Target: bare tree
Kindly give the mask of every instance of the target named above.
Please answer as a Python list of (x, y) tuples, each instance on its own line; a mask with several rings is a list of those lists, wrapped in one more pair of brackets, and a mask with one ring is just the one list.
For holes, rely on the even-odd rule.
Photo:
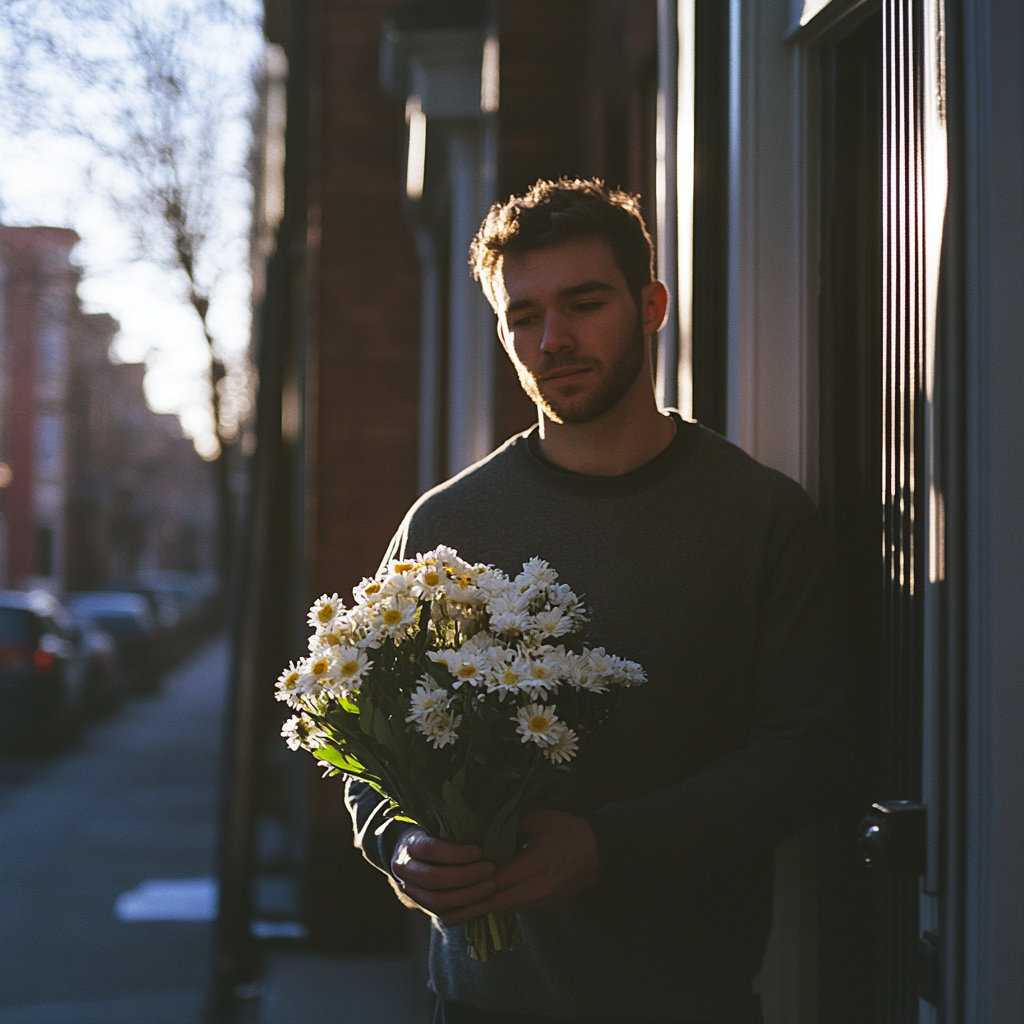
[(23, 132), (45, 130), (80, 140), (90, 153), (90, 188), (105, 198), (111, 210), (134, 239), (135, 257), (174, 271), (182, 283), (182, 298), (197, 315), (208, 354), (209, 407), (216, 444), (213, 466), (219, 510), (219, 571), (223, 583), (229, 568), (235, 521), (231, 460), (250, 387), (245, 359), (230, 364), (212, 329), (209, 314), (226, 258), (244, 262), (247, 225), (224, 224), (223, 210), (244, 208), (249, 120), (254, 68), (227, 76), (219, 53), (251, 35), (259, 13), (253, 0), (5, 0), (0, 6), (0, 27), (5, 31), (8, 52), (2, 84), (3, 114), (11, 128)]

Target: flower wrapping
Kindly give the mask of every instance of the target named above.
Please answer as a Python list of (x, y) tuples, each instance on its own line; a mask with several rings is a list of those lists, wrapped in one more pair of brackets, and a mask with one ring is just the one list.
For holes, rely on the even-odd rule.
[[(492, 566), (464, 561), (454, 549), (442, 546), (407, 561), (393, 561), (353, 589), (354, 606), (346, 607), (337, 594), (321, 596), (309, 611), (309, 655), (290, 665), (277, 680), (277, 697), (296, 711), (281, 730), (291, 749), (307, 749), (332, 774), (342, 772), (366, 781), (389, 800), (392, 817), (417, 824), (436, 838), (480, 846), (484, 858), (504, 866), (517, 855), (517, 827), (522, 815), (550, 804), (586, 737), (612, 720), (623, 688), (644, 682), (645, 674), (637, 663), (572, 642), (586, 616), (582, 602), (543, 560), (533, 557), (513, 580)], [(482, 962), (512, 946), (519, 931), (513, 913), (481, 917), (467, 924), (468, 951)]]

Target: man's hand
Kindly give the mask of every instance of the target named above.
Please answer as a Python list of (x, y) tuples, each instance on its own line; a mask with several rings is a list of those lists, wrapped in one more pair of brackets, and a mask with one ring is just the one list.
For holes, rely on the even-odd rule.
[(455, 844), (432, 838), (421, 827), (413, 826), (404, 831), (396, 845), (390, 871), (400, 887), (403, 902), (420, 908), (446, 922), (447, 915), (467, 906), (476, 904), (493, 894), (496, 889), (494, 863), (481, 860), (480, 847)]
[(488, 913), (532, 907), (549, 907), (577, 895), (596, 881), (600, 874), (600, 861), (592, 829), (583, 818), (555, 811), (539, 811), (528, 814), (520, 823), (520, 834), (527, 841), (511, 864), (495, 872), (493, 864), (479, 860), (480, 852), (477, 847), (457, 846), (428, 838), (421, 830), (409, 830), (398, 843), (392, 869), (408, 897), (425, 910), (439, 917), (445, 926), (453, 926)]

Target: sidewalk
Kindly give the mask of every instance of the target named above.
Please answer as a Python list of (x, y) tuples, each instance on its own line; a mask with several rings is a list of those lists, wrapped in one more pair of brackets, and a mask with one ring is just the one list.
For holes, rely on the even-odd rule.
[[(160, 695), (131, 701), (118, 714), (88, 729), (79, 746), (40, 765), (10, 765), (0, 812), (0, 1024), (198, 1024), (209, 977), (212, 923), (204, 920), (122, 921), (115, 916), (115, 901), (148, 881), (211, 878), (214, 872), (222, 710), (227, 672), (227, 644), (215, 641), (165, 678)], [(270, 943), (258, 1016), (263, 1024), (425, 1024), (430, 1016), (409, 958), (335, 958)]]
[(57, 757), (7, 798), (0, 814), (0, 1024), (164, 1024), (197, 1021), (208, 973), (211, 926), (205, 921), (121, 922), (113, 915), (116, 898), (147, 879), (200, 877), (213, 874), (221, 715), (225, 682), (226, 646), (215, 642), (166, 677), (161, 694), (131, 701), (117, 715), (90, 728), (77, 747)]

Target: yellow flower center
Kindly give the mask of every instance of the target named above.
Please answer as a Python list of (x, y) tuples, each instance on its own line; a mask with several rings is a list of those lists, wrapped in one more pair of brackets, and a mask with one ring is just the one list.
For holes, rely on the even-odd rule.
[(300, 677), (298, 672), (292, 672), (283, 680), (283, 688), (290, 690), (294, 688)]
[(354, 659), (350, 659), (341, 663), (340, 670), (340, 675), (347, 678), (357, 674), (359, 670), (359, 666), (358, 661)]
[(409, 562), (400, 562), (395, 564), (394, 568), (396, 573), (403, 573), (413, 569), (413, 563)]
[(334, 616), (335, 612), (334, 608), (332, 604), (325, 604), (318, 610), (317, 617), (321, 623), (326, 623)]
[(531, 674), (533, 678), (542, 679), (547, 679), (550, 675), (548, 668), (542, 664), (536, 664), (531, 667)]
[(400, 610), (391, 608), (385, 611), (383, 615), (383, 621), (386, 626), (393, 626), (401, 622), (402, 614)]
[(519, 679), (519, 673), (512, 669), (508, 668), (504, 670), (503, 679), (504, 685), (511, 687), (516, 685)]
[(440, 575), (435, 571), (429, 571), (424, 574), (423, 579), (424, 584), (432, 587), (436, 586), (440, 583), (441, 579)]
[(311, 671), (314, 675), (319, 676), (327, 672), (329, 665), (327, 658), (320, 658), (311, 665)]
[(538, 733), (546, 732), (549, 726), (549, 719), (543, 715), (533, 715), (528, 722), (528, 727), (531, 732)]
[(324, 635), (324, 640), (330, 645), (336, 646), (340, 644), (340, 640), (336, 633), (331, 632)]
[(477, 671), (476, 667), (468, 663), (460, 666), (457, 671), (458, 678), (466, 679), (476, 675)]
[(365, 590), (366, 595), (371, 596), (377, 593), (381, 590), (381, 586), (378, 582), (373, 582), (368, 584)]
[(471, 582), (471, 577), (466, 574), (456, 574), (454, 577), (455, 581), (459, 584), (460, 588), (465, 588), (469, 586)]

